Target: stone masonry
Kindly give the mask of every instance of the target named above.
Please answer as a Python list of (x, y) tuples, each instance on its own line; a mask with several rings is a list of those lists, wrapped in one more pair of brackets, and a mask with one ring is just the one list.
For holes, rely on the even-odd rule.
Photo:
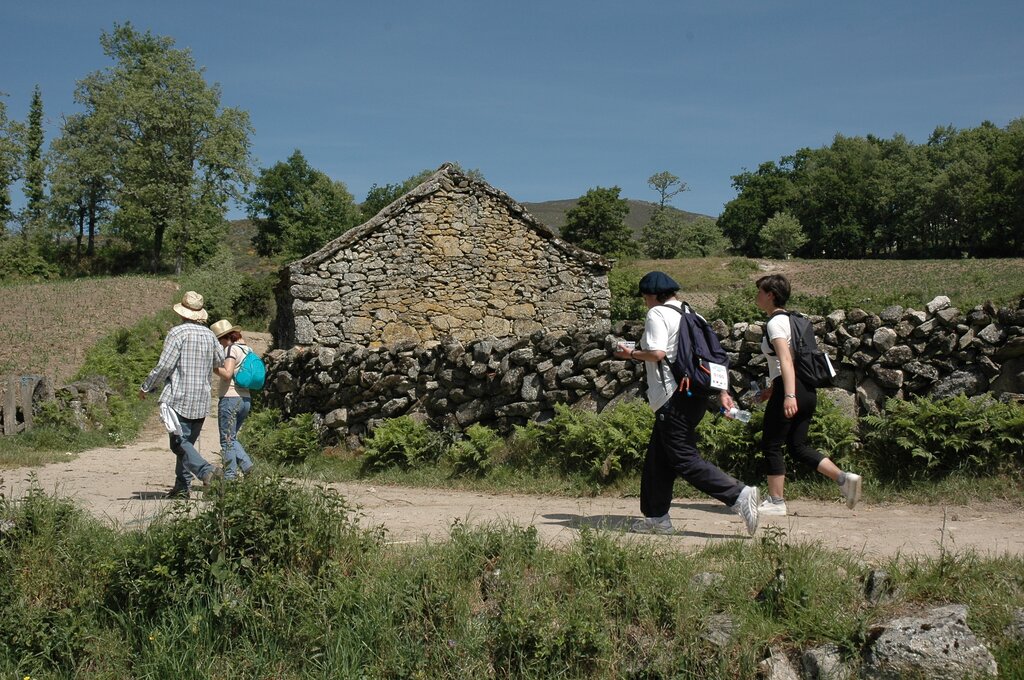
[[(340, 439), (360, 439), (385, 419), (407, 414), (422, 414), (436, 426), (460, 430), (479, 422), (506, 432), (519, 423), (551, 417), (557, 402), (598, 411), (622, 399), (643, 397), (644, 384), (642, 364), (611, 358), (616, 338), (638, 340), (642, 330), (642, 323), (617, 323), (610, 334), (604, 330), (537, 330), (527, 336), (462, 340), (450, 335), (433, 344), (409, 340), (389, 346), (373, 347), (344, 343), (334, 347), (278, 349), (268, 355), (267, 403), (290, 415), (311, 411), (323, 417), (325, 425)], [(890, 308), (875, 316), (861, 310), (837, 311), (826, 317), (813, 317), (820, 347), (829, 353), (839, 371), (835, 388), (825, 390), (851, 415), (877, 412), (887, 398), (991, 394), (1002, 399), (1020, 400), (1024, 387), (1024, 301), (1013, 307), (978, 306), (965, 314), (949, 306), (948, 298), (938, 297), (922, 310)], [(767, 372), (760, 349), (764, 320), (730, 326), (718, 321), (712, 324), (730, 355), (732, 389), (744, 402), (751, 379), (763, 379)]]
[(319, 251), (285, 267), (278, 291), (278, 316), (273, 327), (277, 347), (358, 345), (365, 347), (388, 346), (407, 341), (431, 344), (446, 336), (463, 341), (483, 337), (525, 337), (538, 330), (608, 329), (610, 312), (607, 260), (562, 241), (506, 194), (445, 164), (422, 184), (388, 206), (372, 219), (334, 240)]

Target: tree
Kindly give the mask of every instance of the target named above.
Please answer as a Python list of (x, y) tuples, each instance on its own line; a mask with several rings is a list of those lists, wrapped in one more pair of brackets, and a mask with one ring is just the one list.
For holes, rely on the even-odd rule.
[(678, 213), (671, 213), (667, 210), (658, 208), (652, 215), (650, 220), (643, 228), (641, 234), (641, 244), (647, 257), (654, 259), (671, 259), (677, 257), (684, 228), (682, 215)]
[(139, 33), (127, 22), (100, 36), (104, 53), (116, 62), (112, 68), (89, 75), (79, 83), (75, 99), (86, 108), (86, 115), (94, 119), (92, 128), (111, 136), (97, 142), (102, 146), (110, 142), (113, 151), (111, 173), (112, 199), (116, 208), (110, 228), (138, 250), (148, 253), (149, 267), (154, 272), (164, 266), (165, 246), (171, 249), (175, 271), (213, 252), (226, 229), (224, 217), (229, 199), (239, 200), (251, 174), (249, 167), (249, 136), (252, 132), (247, 113), (234, 108), (221, 108), (219, 87), (208, 85), (188, 50), (175, 49), (173, 39)]
[(565, 240), (582, 248), (599, 254), (617, 257), (635, 256), (639, 250), (630, 229), (625, 223), (625, 218), (629, 212), (629, 204), (625, 199), (619, 198), (620, 188), (616, 186), (609, 188), (597, 187), (589, 190), (566, 214), (566, 224), (562, 230), (561, 235)]
[(681, 181), (680, 178), (666, 171), (662, 171), (651, 176), (647, 180), (650, 187), (659, 193), (659, 204), (661, 209), (665, 208), (668, 201), (673, 197), (678, 194), (688, 190), (687, 184)]
[(376, 183), (371, 186), (364, 201), (360, 206), (361, 214), (363, 221), (367, 221), (376, 215), (381, 210), (404, 194), (407, 190), (404, 184), (387, 184), (379, 187)]
[(44, 135), (43, 126), (43, 106), (40, 88), (37, 84), (34, 90), (30, 105), (26, 136), (24, 183), (27, 202), (26, 206), (25, 231), (31, 231), (33, 227), (38, 227), (43, 220), (45, 212), (45, 164), (43, 156)]
[(249, 215), (256, 225), (258, 234), (252, 239), (258, 253), (265, 256), (282, 255), (289, 259), (300, 258), (313, 252), (357, 224), (360, 218), (360, 213), (344, 183), (333, 181), (324, 173), (311, 167), (298, 149), (287, 160), (261, 171), (249, 202)]
[(676, 257), (707, 257), (725, 254), (732, 244), (714, 219), (702, 216), (684, 223)]
[[(75, 259), (94, 256), (97, 234), (109, 211), (112, 186), (113, 137), (98, 129), (99, 119), (81, 113), (65, 118), (60, 136), (54, 140), (49, 152), (48, 168), (51, 193), (49, 204), (50, 221), (76, 240)], [(86, 243), (83, 254), (83, 239)]]
[(10, 188), (19, 176), (21, 152), (21, 145), (19, 141), (18, 126), (7, 118), (6, 104), (0, 99), (0, 237), (6, 233), (6, 225), (14, 216), (11, 210), (12, 202)]
[(807, 238), (799, 221), (791, 214), (787, 212), (778, 212), (769, 219), (762, 228), (759, 236), (762, 246), (762, 255), (780, 259), (785, 259), (807, 242)]

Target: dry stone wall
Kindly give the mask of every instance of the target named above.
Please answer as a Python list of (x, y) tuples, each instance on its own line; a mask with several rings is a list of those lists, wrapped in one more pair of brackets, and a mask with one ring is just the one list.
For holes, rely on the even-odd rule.
[(322, 250), (287, 267), (279, 294), (279, 316), (275, 331), (278, 346), (303, 345), (333, 347), (349, 344), (373, 347), (405, 342), (430, 343), (449, 336), (464, 342), (478, 337), (525, 337), (540, 329), (609, 328), (610, 298), (607, 280), (608, 262), (558, 239), (509, 197), (486, 184), (461, 175), (450, 166), (443, 166), (431, 179), (394, 203), (366, 224), (340, 237)]
[[(642, 323), (618, 323), (610, 334), (602, 330), (572, 332), (539, 330), (523, 338), (487, 338), (465, 341), (450, 336), (431, 346), (411, 340), (388, 347), (370, 348), (348, 344), (335, 347), (277, 349), (268, 356), (267, 401), (289, 415), (310, 411), (321, 415), (326, 426), (341, 439), (363, 437), (384, 419), (407, 414), (421, 414), (437, 426), (460, 430), (479, 422), (508, 433), (514, 425), (551, 417), (558, 402), (598, 411), (620, 400), (644, 396), (643, 365), (610, 357), (617, 338), (639, 340)], [(888, 397), (975, 395), (990, 391), (1005, 399), (1019, 399), (1024, 389), (1024, 304), (998, 309), (986, 304), (962, 314), (940, 296), (921, 311), (892, 307), (875, 316), (856, 309), (813, 318), (820, 343), (832, 357), (840, 373), (831, 394), (853, 414), (877, 411)], [(760, 346), (765, 322), (727, 325), (719, 321), (713, 324), (731, 358), (731, 380), (743, 400), (751, 379), (763, 379), (767, 372)]]

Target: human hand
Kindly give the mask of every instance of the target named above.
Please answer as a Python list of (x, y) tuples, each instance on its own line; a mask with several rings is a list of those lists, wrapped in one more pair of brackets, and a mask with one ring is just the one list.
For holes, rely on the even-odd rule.
[(788, 396), (784, 398), (784, 406), (783, 411), (786, 418), (791, 419), (798, 413), (798, 404), (795, 397)]

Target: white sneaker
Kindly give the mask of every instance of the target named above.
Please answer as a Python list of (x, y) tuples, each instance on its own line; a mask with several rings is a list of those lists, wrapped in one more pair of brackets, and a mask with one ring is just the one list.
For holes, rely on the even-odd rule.
[(764, 500), (759, 507), (759, 516), (786, 516), (788, 511), (785, 502), (777, 503), (773, 502), (770, 498)]
[(846, 501), (847, 507), (853, 510), (861, 498), (862, 492), (862, 477), (856, 474), (847, 472), (844, 483), (840, 487), (841, 492)]
[(741, 492), (737, 500), (733, 505), (731, 509), (742, 517), (746, 526), (748, 532), (752, 537), (756, 532), (759, 521), (759, 512), (760, 498), (759, 491), (756, 487), (746, 486)]
[(635, 521), (631, 527), (631, 532), (636, 533), (670, 535), (675, 533), (671, 520), (668, 513), (660, 517), (644, 517)]

